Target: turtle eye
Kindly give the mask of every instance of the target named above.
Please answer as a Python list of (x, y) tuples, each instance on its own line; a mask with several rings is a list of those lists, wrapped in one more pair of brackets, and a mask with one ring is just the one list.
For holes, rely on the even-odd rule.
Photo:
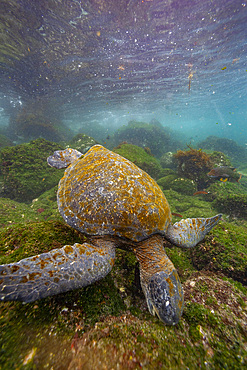
[[(155, 311), (160, 320), (169, 325), (175, 325), (179, 320), (182, 314), (183, 308), (183, 292), (181, 284), (176, 270), (173, 270), (170, 275), (168, 275), (162, 271), (155, 274), (151, 277), (146, 287), (148, 294), (146, 296), (149, 308), (152, 307), (152, 313)], [(152, 302), (148, 302), (149, 300)]]

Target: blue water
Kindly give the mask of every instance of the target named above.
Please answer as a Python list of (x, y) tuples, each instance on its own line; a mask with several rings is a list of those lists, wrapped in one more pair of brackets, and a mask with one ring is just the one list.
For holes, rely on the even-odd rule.
[(64, 1), (47, 1), (45, 5), (35, 1), (24, 1), (3, 2), (1, 20), (4, 30), (0, 52), (1, 83), (0, 88), (0, 125), (4, 128), (8, 127), (9, 120), (23, 109), (30, 109), (30, 101), (32, 106), (51, 105), (54, 114), (76, 134), (83, 122), (97, 122), (112, 132), (132, 119), (149, 122), (153, 117), (188, 139), (197, 142), (211, 134), (233, 139), (243, 146), (247, 144), (246, 118), (247, 114), (247, 63), (246, 59), (247, 21), (247, 2), (237, 0), (213, 1), (209, 0), (145, 1), (136, 0), (109, 2), (103, 0), (99, 6), (97, 2), (76, 0)]

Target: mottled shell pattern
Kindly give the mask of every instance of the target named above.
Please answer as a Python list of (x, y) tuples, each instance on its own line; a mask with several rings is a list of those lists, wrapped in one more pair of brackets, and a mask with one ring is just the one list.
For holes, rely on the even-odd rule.
[(110, 151), (99, 145), (95, 145), (82, 157), (74, 162), (66, 169), (63, 177), (60, 181), (58, 191), (58, 204), (59, 210), (62, 216), (69, 225), (84, 233), (91, 235), (111, 235), (130, 239), (133, 241), (140, 241), (155, 233), (160, 233), (164, 235), (171, 221), (171, 212), (167, 201), (163, 193), (157, 184), (150, 176), (128, 160), (117, 154)]

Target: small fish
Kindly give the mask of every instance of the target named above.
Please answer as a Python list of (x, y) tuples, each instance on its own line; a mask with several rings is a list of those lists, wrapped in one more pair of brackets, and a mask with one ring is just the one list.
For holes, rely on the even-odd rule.
[(39, 214), (45, 211), (45, 209), (43, 208), (38, 208), (37, 211)]
[(194, 193), (193, 196), (201, 194), (210, 194), (206, 191), (198, 191)]
[(122, 65), (121, 64), (118, 68), (118, 70), (120, 70), (124, 71), (125, 69), (126, 68)]
[(172, 213), (172, 215), (178, 217), (183, 218), (183, 216), (181, 214), (177, 213)]
[(190, 92), (192, 77), (193, 79), (193, 73), (192, 70), (189, 74), (188, 78), (189, 80), (188, 89)]
[(236, 168), (232, 167), (224, 166), (218, 166), (220, 167), (213, 168), (207, 175), (212, 178), (214, 178), (222, 182), (228, 182), (226, 181), (235, 182), (239, 182), (240, 178), (241, 180), (242, 175), (236, 172)]

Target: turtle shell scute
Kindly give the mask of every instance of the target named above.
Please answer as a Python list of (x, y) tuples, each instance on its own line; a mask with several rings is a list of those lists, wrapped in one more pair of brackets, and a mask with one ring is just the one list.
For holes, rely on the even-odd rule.
[(150, 176), (128, 160), (115, 153), (99, 145), (95, 145), (81, 158), (74, 162), (67, 168), (63, 177), (60, 181), (58, 191), (58, 205), (60, 213), (68, 224), (80, 231), (90, 235), (110, 235), (127, 238), (136, 241), (140, 241), (155, 233), (165, 233), (171, 221), (171, 212), (167, 201), (163, 193), (157, 184)]

